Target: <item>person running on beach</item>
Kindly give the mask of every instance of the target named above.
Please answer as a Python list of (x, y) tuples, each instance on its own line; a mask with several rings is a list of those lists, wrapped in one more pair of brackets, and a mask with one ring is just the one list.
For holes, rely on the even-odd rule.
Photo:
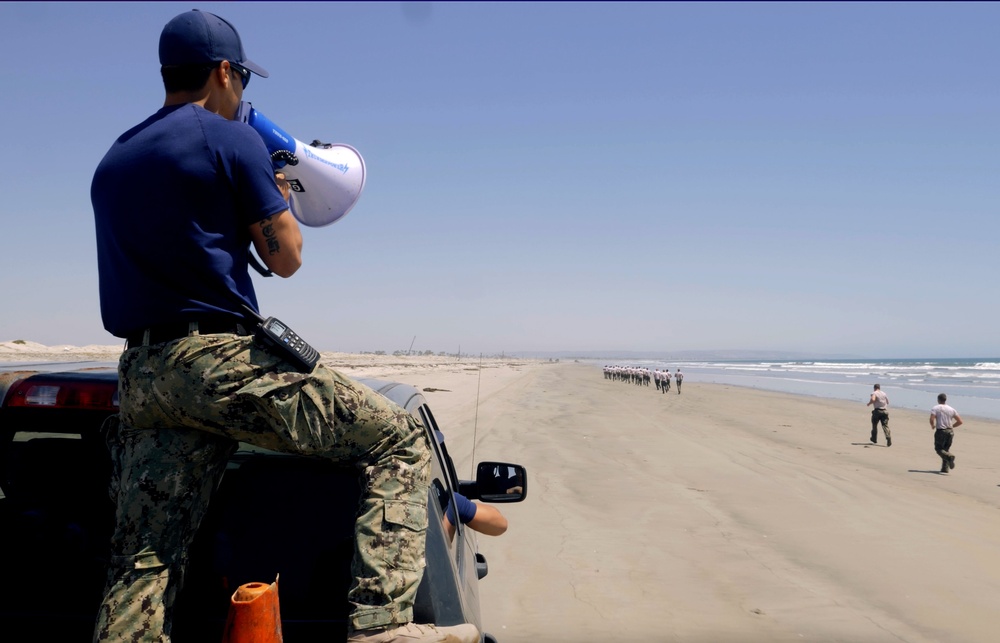
[(886, 442), (887, 447), (891, 447), (891, 437), (889, 427), (889, 417), (887, 408), (889, 401), (887, 396), (880, 388), (880, 384), (876, 383), (874, 389), (866, 406), (873, 406), (871, 417), (871, 422), (872, 426), (870, 440), (873, 444), (877, 444), (878, 424), (881, 423)]
[(931, 409), (929, 420), (931, 428), (935, 430), (934, 440), (935, 450), (942, 460), (941, 473), (946, 473), (955, 468), (955, 456), (950, 453), (954, 435), (954, 429), (962, 425), (963, 421), (957, 411), (946, 403), (948, 397), (942, 392), (937, 398), (938, 404)]
[(678, 395), (681, 394), (681, 387), (683, 379), (683, 374), (679, 368), (678, 368), (674, 377), (676, 385)]

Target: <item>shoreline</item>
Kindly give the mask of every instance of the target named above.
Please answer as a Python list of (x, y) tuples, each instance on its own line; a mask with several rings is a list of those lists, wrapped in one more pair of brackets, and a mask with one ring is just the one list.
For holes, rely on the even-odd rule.
[(872, 391), (872, 384), (879, 383), (890, 396), (890, 408), (896, 411), (927, 411), (936, 404), (936, 395), (941, 392), (947, 393), (949, 402), (963, 417), (1000, 422), (1000, 399), (993, 395), (974, 395), (960, 384), (949, 382), (940, 382), (938, 388), (915, 389), (909, 382), (875, 376), (854, 376), (846, 380), (772, 376), (737, 373), (719, 373), (712, 370), (703, 371), (699, 365), (683, 364), (687, 382), (709, 383), (760, 391), (770, 391), (805, 397), (866, 403)]
[[(866, 406), (867, 399), (856, 401), (849, 400), (844, 398), (762, 388), (731, 383), (709, 382), (702, 382), (685, 378), (685, 386), (691, 388), (698, 387), (710, 392), (721, 393), (733, 389), (751, 394), (759, 394), (776, 398), (776, 402), (784, 401), (790, 403), (798, 401), (812, 400), (823, 405), (828, 405), (839, 410), (859, 413), (864, 418), (870, 418), (871, 407)], [(928, 420), (930, 409), (936, 402), (928, 404), (927, 410), (889, 406), (890, 419), (903, 415), (910, 421), (919, 423), (930, 431)], [(994, 426), (1000, 435), (1000, 419), (979, 416), (963, 413), (958, 409), (965, 423), (960, 430), (965, 430), (970, 421)], [(676, 387), (672, 384), (670, 393), (659, 393), (652, 382), (648, 387), (653, 395), (671, 396), (676, 395)], [(608, 381), (610, 383), (634, 388), (641, 392), (645, 387), (622, 382)]]
[[(696, 380), (685, 379), (685, 383), (696, 382), (695, 386), (708, 387), (716, 387), (721, 389), (732, 388), (753, 392), (765, 393), (792, 398), (803, 398), (838, 403), (851, 407), (860, 406), (861, 410), (870, 414), (872, 408), (866, 406), (867, 399), (857, 402), (841, 397), (819, 395), (814, 393), (798, 392), (793, 392), (732, 383), (710, 382), (700, 382)], [(890, 414), (904, 413), (922, 417), (926, 423), (931, 407), (937, 404), (936, 400), (928, 404), (926, 412), (913, 408), (894, 406), (890, 403), (889, 410)], [(993, 424), (1000, 428), (1000, 419), (968, 413), (963, 413), (958, 409), (960, 415), (966, 423), (971, 420)], [(656, 393), (655, 386), (651, 382), (650, 387)], [(673, 383), (671, 393), (666, 395), (674, 394)], [(623, 383), (617, 382), (626, 386), (635, 386)], [(949, 404), (953, 401), (949, 397)]]

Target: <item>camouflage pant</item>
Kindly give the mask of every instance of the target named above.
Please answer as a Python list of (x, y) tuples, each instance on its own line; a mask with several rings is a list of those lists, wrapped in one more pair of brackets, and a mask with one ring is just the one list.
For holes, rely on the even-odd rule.
[(351, 628), (368, 629), (412, 621), (412, 607), (424, 566), (430, 451), (424, 429), (409, 413), (367, 388), (320, 364), (311, 374), (301, 374), (255, 344), (250, 336), (208, 335), (128, 349), (120, 359), (120, 425), (108, 434), (116, 469), (111, 488), (117, 507), (108, 581), (95, 632), (95, 641), (170, 641), (171, 609), (183, 579), (189, 546), (225, 471), (226, 463), (240, 441), (275, 450), (355, 463), (365, 476), (365, 488), (356, 524), (356, 542), (349, 599), (352, 603)]
[(874, 442), (877, 440), (879, 423), (881, 423), (884, 435), (887, 440), (891, 440), (891, 435), (889, 427), (889, 415), (887, 410), (883, 409), (873, 409), (871, 416), (871, 422), (872, 426), (871, 435), (871, 441)]

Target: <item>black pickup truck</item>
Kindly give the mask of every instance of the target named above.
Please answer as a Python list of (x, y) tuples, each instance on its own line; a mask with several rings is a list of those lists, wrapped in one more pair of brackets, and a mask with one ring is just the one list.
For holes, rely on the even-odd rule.
[[(0, 622), (5, 639), (11, 632), (30, 632), (31, 640), (89, 642), (103, 587), (114, 511), (107, 492), (110, 463), (100, 429), (107, 418), (117, 412), (118, 388), (115, 364), (78, 364), (0, 366), (0, 570)], [(261, 450), (244, 445), (234, 455), (192, 549), (188, 574), (177, 604), (173, 639), (180, 642), (221, 642), (231, 595), (242, 583), (271, 583), (278, 575), (283, 636), (286, 643), (345, 640), (354, 522), (360, 491), (357, 470), (318, 460)], [(478, 625), (485, 643), (497, 640), (484, 630), (480, 615), (478, 583), (487, 573), (487, 562), (478, 550), (475, 532), (460, 525), (454, 540), (449, 540), (442, 526), (443, 511), (455, 491), (486, 502), (518, 502), (526, 498), (527, 480), (523, 466), (499, 462), (480, 462), (475, 481), (460, 480), (446, 446), (432, 437), (439, 428), (422, 393), (412, 386), (376, 380), (358, 380), (416, 415), (429, 432), (434, 452), (426, 551), (427, 568), (415, 604), (416, 622), (448, 625), (466, 622)], [(506, 481), (519, 475), (520, 488), (509, 494)]]

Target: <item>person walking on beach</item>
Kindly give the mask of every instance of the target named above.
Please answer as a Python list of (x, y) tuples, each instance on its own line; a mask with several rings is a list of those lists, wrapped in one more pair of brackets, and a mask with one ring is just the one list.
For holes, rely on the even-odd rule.
[(955, 468), (955, 456), (950, 453), (954, 435), (954, 429), (962, 425), (963, 421), (957, 411), (946, 403), (947, 399), (946, 394), (942, 393), (937, 396), (938, 404), (931, 409), (929, 420), (931, 428), (935, 431), (934, 438), (935, 451), (942, 459), (941, 473), (946, 473)]
[(679, 367), (676, 371), (674, 378), (676, 385), (678, 395), (681, 394), (681, 387), (684, 376)]
[(413, 623), (416, 592), (424, 573), (431, 448), (426, 430), (413, 416), (370, 389), (319, 363), (310, 369), (295, 364), (256, 339), (245, 309), (260, 313), (248, 267), (251, 244), (268, 268), (281, 277), (291, 277), (301, 266), (302, 236), (288, 205), (290, 186), (274, 169), (261, 135), (235, 117), (252, 74), (266, 78), (269, 73), (247, 58), (239, 35), (231, 23), (214, 14), (193, 10), (170, 19), (161, 32), (158, 51), (165, 101), (155, 113), (117, 138), (98, 165), (90, 185), (96, 230), (100, 304), (104, 328), (127, 343), (118, 363), (120, 411), (106, 438), (114, 464), (112, 490), (116, 508), (107, 579), (95, 626), (94, 641), (170, 641), (175, 600), (182, 587), (190, 547), (239, 441), (283, 452), (322, 458), (356, 467), (364, 489), (355, 524), (347, 641), (466, 643), (480, 642), (479, 629), (471, 623), (440, 627)]
[(866, 406), (873, 406), (871, 417), (871, 433), (870, 440), (873, 444), (877, 444), (878, 426), (881, 423), (886, 442), (887, 447), (891, 447), (891, 437), (889, 427), (889, 416), (887, 408), (889, 401), (887, 396), (880, 388), (880, 384), (876, 383), (874, 389)]

